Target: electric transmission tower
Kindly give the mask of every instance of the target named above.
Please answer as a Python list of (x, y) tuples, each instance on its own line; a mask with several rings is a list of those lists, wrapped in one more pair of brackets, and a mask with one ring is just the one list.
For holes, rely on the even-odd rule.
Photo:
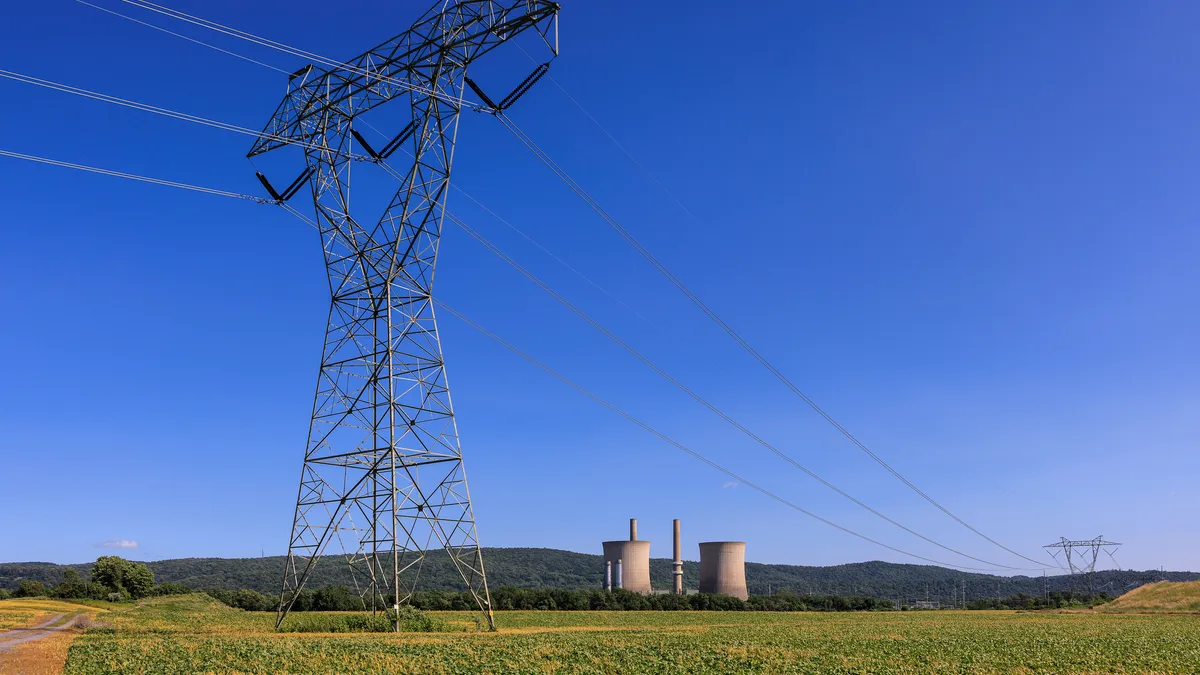
[(1094, 575), (1099, 556), (1102, 551), (1109, 555), (1115, 561), (1114, 553), (1121, 543), (1105, 541), (1102, 535), (1092, 540), (1070, 540), (1064, 537), (1059, 542), (1043, 546), (1050, 550), (1050, 554), (1057, 560), (1061, 552), (1064, 556), (1072, 577), (1076, 579), (1086, 579), (1088, 593), (1095, 595), (1096, 590)]
[[(526, 92), (547, 71), (548, 62), (539, 66), (507, 96), (494, 103), (466, 74), (468, 67), (486, 53), (521, 34), (557, 55), (557, 3), (541, 0), (445, 0), (424, 14), (408, 31), (345, 63), (306, 66), (289, 77), (288, 92), (248, 155), (252, 158), (290, 145), (302, 149), (305, 168), (287, 188), (278, 190), (260, 173), (259, 178), (278, 204), (310, 186), (331, 294), (327, 330), (290, 540), (277, 623), (281, 624), (323, 554), (344, 553), (365, 610), (393, 612), (413, 594), (426, 556), (441, 550), (494, 629), (487, 584), (435, 317), (432, 290), (459, 116), (463, 107), (497, 114)], [(390, 175), (399, 184), (380, 214), (361, 215), (350, 208), (351, 166), (378, 164), (380, 174), (355, 191), (356, 201)], [(371, 144), (355, 126), (363, 114), (386, 105), (381, 116), (396, 134), (390, 142)], [(407, 169), (393, 169), (385, 160), (401, 147), (407, 151)], [(467, 85), (484, 101), (480, 104), (463, 99)]]

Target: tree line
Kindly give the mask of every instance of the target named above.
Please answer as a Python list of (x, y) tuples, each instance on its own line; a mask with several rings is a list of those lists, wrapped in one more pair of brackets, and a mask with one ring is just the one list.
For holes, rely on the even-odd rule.
[(117, 556), (101, 556), (94, 563), (86, 580), (74, 569), (63, 570), (60, 583), (50, 586), (40, 581), (26, 580), (21, 582), (15, 591), (0, 589), (0, 599), (11, 597), (50, 597), (62, 599), (91, 599), (117, 602), (135, 600), (156, 595), (194, 592), (190, 589), (178, 584), (155, 584), (153, 572), (144, 564), (128, 561)]
[(967, 608), (976, 610), (999, 609), (1054, 609), (1091, 607), (1112, 601), (1114, 596), (1104, 593), (1093, 594), (1068, 591), (1055, 591), (1042, 596), (1034, 596), (1024, 593), (1020, 593), (1004, 598), (984, 598), (968, 603)]
[[(832, 612), (893, 610), (892, 601), (878, 598), (831, 595), (798, 595), (786, 590), (769, 595), (754, 595), (745, 601), (730, 596), (703, 594), (680, 596), (666, 594), (643, 595), (620, 589), (610, 591), (506, 587), (491, 592), (492, 606), (498, 610), (567, 610), (662, 611), (699, 610), (732, 611), (821, 611)], [(187, 585), (172, 582), (156, 584), (153, 572), (145, 564), (125, 560), (117, 556), (100, 556), (93, 565), (86, 580), (74, 569), (65, 569), (58, 584), (52, 585), (30, 580), (21, 581), (15, 591), (0, 589), (0, 598), (41, 596), (65, 599), (88, 599), (121, 602), (156, 596), (200, 592)], [(1092, 594), (1069, 591), (1054, 591), (1042, 596), (1018, 593), (1006, 598), (982, 598), (967, 604), (968, 609), (1034, 609), (1088, 607), (1111, 601), (1113, 596), (1104, 593)], [(299, 612), (360, 611), (371, 608), (358, 593), (343, 585), (329, 585), (321, 588), (300, 590), (290, 610)], [(280, 598), (250, 590), (207, 589), (203, 592), (228, 606), (249, 611), (277, 611)], [(440, 591), (422, 591), (414, 594), (407, 603), (420, 610), (472, 610), (477, 606), (468, 592)], [(378, 608), (391, 606), (387, 598), (379, 598)]]
[[(497, 610), (556, 610), (671, 611), (694, 610), (735, 611), (876, 611), (893, 609), (891, 601), (864, 597), (826, 596), (800, 596), (785, 592), (767, 596), (751, 596), (746, 602), (731, 596), (704, 594), (681, 596), (663, 594), (643, 595), (620, 589), (609, 591), (596, 590), (536, 589), (503, 587), (491, 592), (492, 607)], [(302, 589), (290, 611), (360, 611), (371, 608), (363, 598), (345, 586), (330, 586), (314, 590)], [(421, 611), (471, 610), (476, 608), (474, 600), (468, 592), (426, 591), (415, 593), (407, 603)], [(206, 591), (208, 595), (232, 607), (252, 611), (274, 611), (278, 606), (278, 598), (247, 590), (230, 591), (219, 589)], [(388, 599), (380, 598), (377, 606), (381, 609), (390, 605)]]

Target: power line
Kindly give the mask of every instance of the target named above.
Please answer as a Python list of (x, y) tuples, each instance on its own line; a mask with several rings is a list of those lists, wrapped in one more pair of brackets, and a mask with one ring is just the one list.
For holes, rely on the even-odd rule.
[(973, 568), (944, 562), (921, 556), (887, 544), (857, 532), (811, 512), (750, 481), (677, 441), (578, 384), (462, 314), (438, 299), (439, 306), (477, 331), (508, 349), (518, 356), (593, 400), (638, 426), (665, 442), (670, 444), (736, 481), (786, 506), (836, 529), (868, 542), (907, 556), (942, 566), (973, 571), (999, 571), (994, 569)]
[[(197, 124), (258, 138), (266, 138), (292, 144), (309, 149), (324, 150), (324, 148), (300, 142), (287, 138), (237, 125), (177, 111), (128, 99), (122, 98), (11, 71), (0, 69), (0, 77), (11, 80), (81, 97)], [(362, 157), (350, 155), (354, 159), (363, 159)]]
[[(589, 111), (552, 76), (548, 72), (546, 76), (567, 99), (578, 108), (580, 112), (610, 140), (628, 159), (667, 195), (696, 223), (700, 223), (700, 219), (664, 184), (623, 144)], [(516, 45), (528, 59), (536, 64), (537, 60), (518, 44)]]
[[(891, 519), (841, 490), (794, 460), (746, 428), (724, 413), (630, 347), (613, 334), (547, 286), (493, 245), (451, 213), (447, 212), (448, 217), (465, 231), (499, 256), (570, 309), (579, 315), (632, 354), (680, 389), (751, 438), (827, 487), (884, 520), (926, 541), (956, 554), (991, 565), (1013, 569), (1019, 568), (1002, 565), (978, 558), (949, 547), (918, 533)], [(259, 133), (249, 129), (212, 120), (136, 102), (87, 91), (65, 85), (5, 71), (0, 71), (0, 75), (42, 86), (99, 100), (167, 116), (249, 135), (259, 136)], [(568, 176), (542, 151), (513, 123), (505, 117), (499, 116), (502, 121), (506, 123), (518, 138), (528, 141), (527, 146), (537, 154), (561, 176), (568, 185), (579, 186)], [(87, 167), (81, 167), (85, 170), (92, 170), (103, 173), (163, 184), (171, 184), (170, 182), (163, 181), (113, 172)], [(579, 187), (576, 192), (593, 206), (603, 216), (608, 216), (605, 211)], [(523, 236), (532, 241), (532, 239), (506, 221), (495, 214), (485, 207), (483, 208)], [(262, 203), (271, 203), (266, 200), (228, 192), (225, 196), (236, 196), (250, 199)], [(196, 43), (216, 49), (221, 52), (240, 57), (240, 55), (217, 48), (202, 42), (191, 40)], [(543, 247), (538, 243), (538, 247), (574, 271), (569, 265)], [(185, 186), (189, 189), (194, 189), (211, 192), (217, 194), (222, 192), (194, 186)], [(610, 296), (616, 298), (577, 271), (579, 275)], [(289, 206), (287, 210), (313, 224)], [(123, 0), (139, 7), (140, 3), (129, 0)], [(250, 59), (246, 59), (267, 67), (274, 67)], [(611, 222), (619, 228), (620, 224), (613, 220)], [(186, 187), (182, 184), (172, 184), (177, 187)], [(467, 195), (469, 199), (478, 203), (474, 198)], [(124, 18), (130, 18), (120, 14), (113, 13)], [(134, 19), (130, 19), (138, 23), (144, 23)], [(151, 27), (156, 27), (149, 24), (145, 24)], [(66, 162), (61, 164), (67, 166)], [(609, 216), (606, 220), (612, 219)], [(153, 3), (143, 3), (149, 5)]]
[(940, 543), (899, 523), (842, 490), (795, 460), (718, 408), (649, 359), (541, 280), (456, 216), (447, 211), (445, 216), (466, 233), (557, 301), (653, 371), (746, 436), (831, 490), (888, 523), (943, 549), (964, 557), (998, 567), (1010, 569), (1021, 569), (981, 559)]
[(288, 71), (266, 63), (222, 48), (173, 31), (129, 16), (116, 11), (93, 4), (84, 0), (75, 0), (79, 3), (107, 13), (170, 35), (217, 51), (254, 64), (274, 70), (285, 75), (290, 74)]
[(173, 181), (106, 169), (4, 150), (0, 150), (0, 156), (109, 176), (214, 195), (240, 199), (268, 205), (275, 203), (262, 198), (230, 191)]
[[(509, 257), (452, 213), (446, 212), (447, 217), (467, 233), (543, 289), (654, 370), (740, 430), (792, 464), (837, 493), (888, 522), (914, 535), (949, 551), (986, 564), (1015, 569), (975, 557), (943, 545), (898, 523), (853, 497), (796, 462), (738, 423), (633, 349), (589, 316), (584, 313)], [(36, 156), (0, 150), (0, 155), (23, 160), (142, 182), (251, 201), (262, 204), (274, 203), (265, 199), (239, 193), (94, 167)], [(311, 225), (316, 224), (294, 209), (284, 205), (289, 212)], [(109, 98), (99, 94), (101, 100)]]
[(649, 325), (656, 328), (658, 327), (643, 315), (587, 276), (562, 258), (551, 251), (520, 229), (466, 192), (456, 184), (452, 184), (453, 188), (497, 220), (508, 227), (558, 263), (628, 311)]
[(509, 118), (499, 113), (495, 115), (512, 134), (549, 168), (623, 239), (628, 243), (665, 278), (738, 344), (742, 348), (832, 426), (881, 466), (921, 497), (967, 529), (1005, 551), (1038, 565), (1044, 564), (1004, 545), (975, 528), (927, 494), (865, 445), (802, 391), (752, 346), (662, 263), (619, 222), (612, 216), (576, 181)]
[(406, 90), (431, 96), (440, 99), (457, 107), (465, 107), (479, 110), (483, 107), (460, 98), (453, 98), (430, 89), (333, 59), (244, 31), (145, 0), (120, 0), (126, 4), (194, 25), (291, 55), (303, 58), (330, 68), (343, 69), (370, 79), (386, 82)]
[[(458, 192), (481, 209), (500, 222), (585, 282), (649, 325), (657, 328), (652, 322), (609, 291), (533, 238), (508, 220), (498, 214), (473, 196), (456, 183), (451, 182), (451, 188)], [(388, 140), (389, 136), (364, 119), (358, 118), (355, 123), (362, 123), (369, 129), (381, 137)], [(399, 180), (401, 175), (380, 158), (376, 163)], [(411, 158), (412, 154), (407, 148), (399, 149)]]

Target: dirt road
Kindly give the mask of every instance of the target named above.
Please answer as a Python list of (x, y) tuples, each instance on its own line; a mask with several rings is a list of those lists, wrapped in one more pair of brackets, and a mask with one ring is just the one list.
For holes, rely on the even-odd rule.
[(62, 620), (65, 614), (58, 614), (36, 626), (25, 628), (13, 629), (0, 633), (0, 654), (13, 647), (49, 636), (73, 626), (80, 615), (73, 616), (67, 620), (55, 625)]

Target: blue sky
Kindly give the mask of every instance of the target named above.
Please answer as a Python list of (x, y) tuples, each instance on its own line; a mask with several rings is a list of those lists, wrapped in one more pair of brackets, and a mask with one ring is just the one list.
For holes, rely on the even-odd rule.
[[(1121, 540), (1124, 566), (1200, 570), (1195, 520), (1200, 428), (1196, 179), (1200, 155), (1194, 3), (776, 3), (738, 14), (725, 2), (565, 2), (554, 76), (697, 217), (691, 218), (548, 81), (520, 101), (511, 116), (681, 278), (829, 412), (906, 475), (977, 528), (1029, 556), (1060, 536)], [(328, 302), (316, 236), (279, 209), (0, 159), (6, 263), (0, 267), (5, 383), (0, 394), (0, 560), (88, 561), (124, 540), (129, 557), (252, 556), (285, 552)], [(670, 518), (682, 518), (687, 558), (700, 540), (746, 539), (749, 560), (801, 564), (906, 559), (796, 514), (721, 476), (551, 379), (451, 317), (442, 317), (442, 335), (482, 542), (489, 546), (548, 546), (595, 553), (636, 515), (657, 556), (668, 557)], [(823, 476), (919, 532), (988, 560), (1023, 565), (921, 501), (815, 416), (694, 309), (490, 117), (464, 115), (454, 181), (638, 312), (613, 302), (457, 194), (450, 209), (711, 401)], [(631, 359), (453, 227), (443, 241), (436, 293), (453, 306), (671, 436), (820, 515), (919, 555), (971, 565), (879, 521), (768, 454)], [(282, 75), (63, 0), (8, 6), (0, 23), (0, 67), (254, 128), (264, 124), (285, 89)], [(259, 193), (243, 137), (0, 80), (0, 148), (243, 192)], [(334, 14), (313, 2), (175, 1), (171, 6), (332, 57), (346, 58), (405, 29), (426, 3), (345, 1)], [(170, 27), (292, 71), (300, 60), (174, 24)]]

